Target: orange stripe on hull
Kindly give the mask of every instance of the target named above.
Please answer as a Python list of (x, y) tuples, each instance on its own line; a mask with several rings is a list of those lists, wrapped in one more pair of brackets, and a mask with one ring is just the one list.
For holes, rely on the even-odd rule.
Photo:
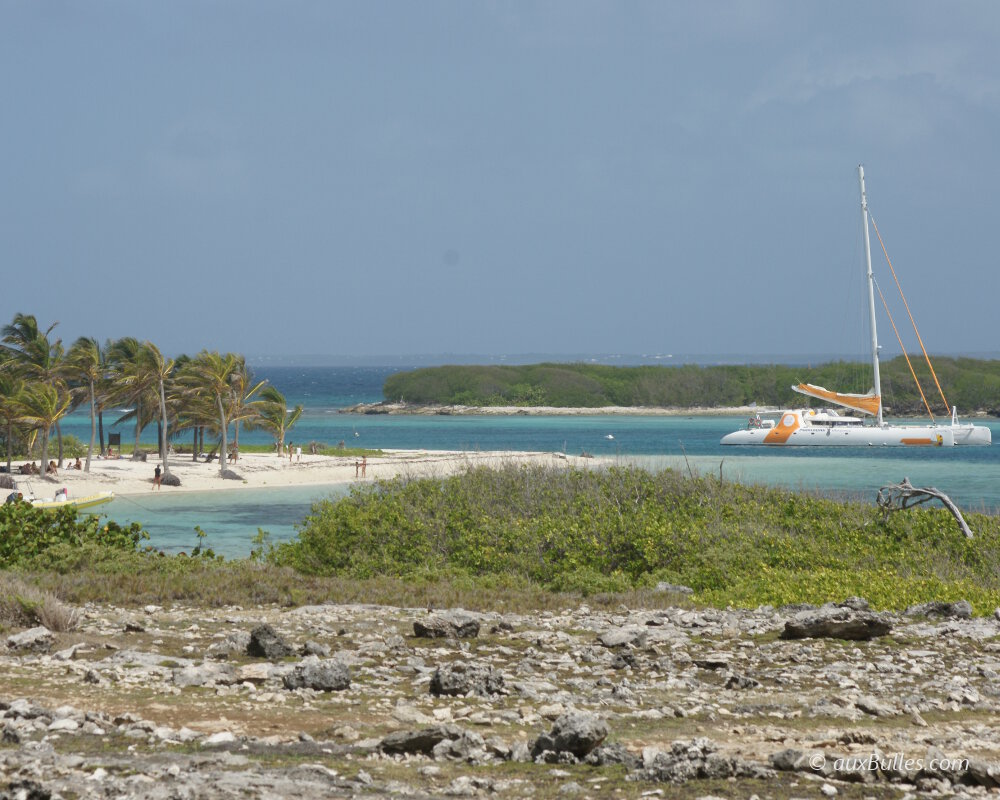
[(784, 414), (778, 425), (767, 433), (764, 439), (765, 444), (785, 444), (789, 438), (800, 426), (798, 418), (795, 414)]
[(901, 441), (904, 445), (923, 446), (941, 446), (943, 443), (943, 438), (939, 435), (936, 439), (930, 438), (902, 438)]

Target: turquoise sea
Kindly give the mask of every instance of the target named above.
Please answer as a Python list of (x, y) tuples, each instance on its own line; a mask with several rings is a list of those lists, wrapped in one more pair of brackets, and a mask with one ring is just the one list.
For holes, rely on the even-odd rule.
[[(743, 417), (557, 416), (402, 416), (343, 414), (338, 410), (355, 403), (380, 401), (383, 379), (400, 368), (382, 367), (256, 367), (257, 378), (266, 378), (286, 395), (290, 404), (302, 403), (306, 410), (290, 436), (296, 441), (398, 449), (556, 451), (578, 456), (581, 452), (654, 469), (669, 467), (722, 476), (727, 480), (766, 484), (873, 501), (879, 487), (908, 477), (915, 486), (934, 486), (947, 493), (965, 510), (993, 512), (1000, 508), (1000, 444), (983, 448), (860, 448), (856, 450), (799, 448), (785, 450), (721, 447), (720, 438), (746, 423)], [(268, 531), (275, 542), (295, 536), (295, 527), (316, 500), (347, 493), (348, 485), (253, 490), (206, 494), (193, 493), (117, 499), (105, 507), (108, 516), (120, 522), (139, 521), (148, 529), (154, 546), (169, 551), (189, 550), (197, 544), (196, 525), (206, 532), (206, 544), (227, 557), (247, 556), (258, 528)], [(62, 428), (86, 442), (89, 438), (89, 418), (76, 413)], [(241, 431), (241, 441), (266, 443), (271, 440), (264, 434)], [(996, 441), (1000, 443), (1000, 420), (988, 420)], [(131, 440), (130, 429), (120, 429), (124, 440)], [(154, 429), (145, 438), (156, 438)]]

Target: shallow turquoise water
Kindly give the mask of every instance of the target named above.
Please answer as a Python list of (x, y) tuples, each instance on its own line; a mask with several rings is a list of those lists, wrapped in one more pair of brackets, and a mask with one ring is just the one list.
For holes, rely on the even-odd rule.
[(168, 553), (191, 552), (199, 543), (196, 525), (207, 533), (201, 544), (228, 558), (248, 556), (254, 539), (260, 527), (271, 535), (271, 542), (286, 541), (294, 537), (297, 525), (308, 513), (313, 502), (345, 496), (349, 487), (345, 484), (328, 486), (269, 488), (230, 491), (225, 493), (193, 492), (174, 494), (160, 493), (137, 497), (118, 497), (102, 508), (104, 515), (123, 524), (140, 521), (151, 535), (149, 544)]

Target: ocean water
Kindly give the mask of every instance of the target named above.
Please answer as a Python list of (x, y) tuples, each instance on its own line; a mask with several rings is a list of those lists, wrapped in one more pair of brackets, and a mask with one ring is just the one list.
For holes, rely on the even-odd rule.
[[(856, 450), (800, 448), (786, 449), (721, 447), (720, 438), (746, 423), (743, 417), (559, 416), (404, 416), (341, 414), (338, 409), (358, 403), (380, 401), (382, 383), (397, 367), (271, 367), (257, 369), (258, 377), (267, 378), (285, 394), (291, 404), (302, 403), (306, 412), (291, 432), (291, 439), (387, 449), (548, 451), (579, 455), (582, 451), (620, 463), (631, 463), (652, 469), (669, 468), (714, 475), (729, 480), (807, 490), (874, 501), (878, 487), (907, 478), (916, 486), (933, 486), (947, 493), (965, 510), (994, 512), (1000, 508), (1000, 444), (983, 448), (860, 448)], [(247, 556), (258, 528), (268, 531), (274, 541), (291, 539), (314, 501), (348, 492), (346, 484), (320, 487), (251, 490), (221, 494), (186, 494), (117, 499), (105, 507), (108, 516), (120, 522), (140, 521), (151, 533), (151, 544), (167, 551), (189, 550), (197, 544), (196, 525), (206, 531), (206, 544), (227, 557)], [(89, 439), (89, 419), (76, 413), (62, 427), (85, 442)], [(240, 431), (241, 442), (270, 442), (265, 433)], [(1000, 443), (1000, 420), (987, 423)], [(132, 439), (130, 430), (121, 429), (123, 441)], [(152, 428), (146, 440), (156, 437)]]

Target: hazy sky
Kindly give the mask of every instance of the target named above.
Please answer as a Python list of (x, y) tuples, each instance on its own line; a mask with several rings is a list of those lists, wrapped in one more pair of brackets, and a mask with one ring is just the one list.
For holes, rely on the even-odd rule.
[[(258, 354), (593, 353), (861, 353), (862, 255), (856, 165), (864, 162), (870, 204), (925, 340), (934, 352), (998, 351), (997, 313), (1000, 170), (1000, 2), (475, 2), (287, 2), (77, 2), (0, 0), (0, 323), (29, 312), (69, 341), (79, 336), (149, 338), (170, 354), (208, 349)], [(886, 349), (895, 349), (889, 325), (881, 322)]]

